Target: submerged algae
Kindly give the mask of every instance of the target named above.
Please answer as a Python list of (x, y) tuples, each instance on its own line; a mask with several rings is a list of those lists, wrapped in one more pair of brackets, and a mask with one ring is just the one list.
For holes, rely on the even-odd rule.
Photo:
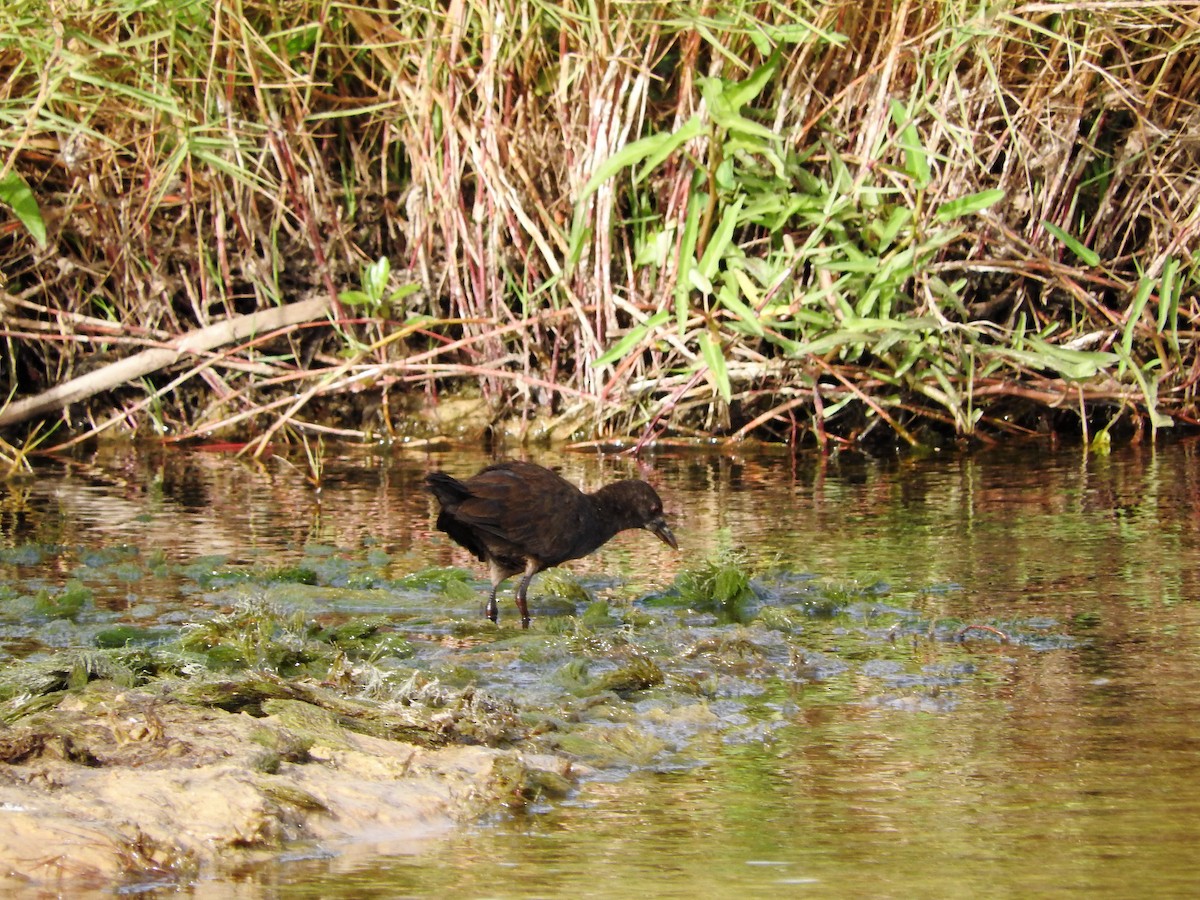
[[(144, 631), (86, 603), (70, 613), (73, 636), (90, 636), (93, 648), (37, 652), (0, 670), (0, 696), (10, 728), (0, 741), (0, 756), (9, 761), (0, 799), (22, 812), (3, 821), (13, 835), (11, 867), (37, 877), (190, 878), (239, 856), (268, 856), (297, 841), (324, 841), (364, 832), (429, 833), (497, 808), (517, 809), (568, 792), (582, 765), (623, 769), (685, 764), (698, 737), (716, 732), (760, 740), (786, 719), (808, 685), (838, 695), (840, 701), (935, 712), (949, 708), (956, 681), (970, 677), (970, 648), (954, 642), (955, 628), (890, 604), (887, 589), (822, 585), (794, 572), (753, 573), (727, 552), (680, 573), (672, 590), (647, 598), (612, 582), (584, 586), (561, 572), (531, 597), (537, 617), (530, 632), (496, 627), (479, 616), (469, 574), (445, 567), (393, 577), (360, 558), (326, 551), (291, 567), (243, 571), (215, 559), (179, 568), (185, 591), (208, 605), (173, 627), (163, 615)], [(50, 864), (44, 850), (69, 819), (81, 823), (69, 832), (89, 850)]]

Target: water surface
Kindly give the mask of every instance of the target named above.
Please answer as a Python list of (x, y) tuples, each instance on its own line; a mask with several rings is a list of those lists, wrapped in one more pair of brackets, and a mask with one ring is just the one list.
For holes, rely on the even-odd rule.
[[(572, 796), (422, 844), (300, 848), (285, 862), (244, 872), (237, 884), (206, 882), (181, 889), (187, 896), (401, 897), (408, 896), (514, 897), (877, 896), (1191, 895), (1200, 885), (1200, 702), (1195, 687), (1200, 671), (1200, 459), (1195, 442), (1097, 457), (1042, 447), (914, 460), (818, 459), (755, 451), (742, 454), (659, 453), (644, 464), (589, 454), (538, 454), (581, 485), (640, 474), (658, 485), (682, 548), (678, 555), (645, 534), (629, 533), (568, 570), (593, 596), (640, 597), (668, 588), (679, 571), (722, 552), (738, 552), (762, 579), (764, 605), (780, 604), (792, 585), (845, 601), (846, 616), (814, 617), (790, 634), (681, 614), (688, 641), (727, 642), (742, 635), (765, 655), (705, 676), (700, 706), (720, 720), (720, 727), (661, 726), (685, 736), (648, 760), (601, 768)], [(225, 455), (109, 447), (88, 458), (40, 466), (36, 479), (0, 486), (0, 573), (11, 595), (80, 580), (94, 592), (97, 618), (148, 626), (210, 616), (221, 599), (180, 583), (178, 568), (208, 558), (247, 568), (321, 558), (379, 559), (397, 577), (430, 565), (479, 566), (438, 534), (420, 480), (430, 466), (468, 475), (486, 461), (470, 452), (357, 454), (329, 459), (321, 491), (312, 490), (301, 467), (276, 458), (257, 466)], [(14, 658), (86, 639), (86, 626), (9, 624), (0, 632), (0, 652)], [(540, 688), (527, 670), (484, 671), (487, 689), (529, 701)], [(630, 715), (671, 722), (655, 700), (630, 697)], [(955, 633), (971, 623), (1010, 632), (1009, 645), (987, 632)], [(476, 615), (483, 596), (449, 603), (463, 616)], [(530, 605), (542, 628), (561, 608), (540, 615), (536, 579)], [(517, 615), (506, 592), (500, 615)]]

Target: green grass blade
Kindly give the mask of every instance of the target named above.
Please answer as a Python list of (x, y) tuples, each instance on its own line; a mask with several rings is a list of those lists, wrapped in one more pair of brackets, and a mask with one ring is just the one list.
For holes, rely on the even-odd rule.
[(645, 322), (634, 327), (615, 344), (606, 351), (592, 363), (593, 367), (598, 368), (603, 367), (623, 358), (637, 345), (643, 340), (646, 334), (656, 329), (666, 322), (671, 315), (668, 311), (664, 310), (656, 313), (650, 317)]
[(973, 193), (939, 205), (935, 213), (936, 220), (941, 223), (949, 222), (959, 218), (977, 213), (990, 207), (1004, 198), (1005, 192), (999, 189), (991, 189)]
[(689, 310), (689, 297), (692, 284), (692, 271), (695, 267), (694, 254), (702, 211), (707, 201), (706, 195), (696, 192), (690, 198), (679, 254), (679, 269), (674, 290), (677, 324), (680, 335), (685, 333)]
[(905, 167), (917, 188), (923, 190), (930, 184), (932, 177), (927, 154), (916, 127), (903, 104), (898, 101), (893, 100), (890, 106), (890, 113), (894, 123), (900, 128), (899, 145), (905, 154)]
[(702, 359), (712, 375), (722, 399), (729, 403), (732, 396), (732, 392), (725, 359), (721, 348), (708, 331), (702, 331), (699, 337), (699, 345)]
[(11, 208), (18, 219), (42, 248), (46, 245), (46, 227), (35, 196), (24, 178), (13, 169), (0, 182), (0, 201)]
[(1087, 266), (1099, 266), (1100, 258), (1096, 252), (1087, 247), (1060, 227), (1051, 222), (1043, 220), (1042, 224), (1052, 235), (1066, 246), (1080, 260)]
[(1155, 286), (1154, 281), (1144, 275), (1139, 281), (1131, 304), (1129, 309), (1123, 331), (1121, 344), (1122, 354), (1125, 359), (1131, 358), (1133, 342), (1138, 321), (1140, 320), (1142, 313)]

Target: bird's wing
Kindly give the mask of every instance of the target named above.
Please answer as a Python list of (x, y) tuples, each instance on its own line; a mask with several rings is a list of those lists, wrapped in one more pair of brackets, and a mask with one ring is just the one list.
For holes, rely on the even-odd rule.
[(522, 463), (507, 463), (490, 467), (466, 482), (471, 496), (458, 504), (454, 516), (461, 522), (486, 532), (521, 552), (549, 565), (570, 557), (563, 555), (562, 535), (574, 533), (587, 511), (587, 499), (574, 486), (549, 470)]

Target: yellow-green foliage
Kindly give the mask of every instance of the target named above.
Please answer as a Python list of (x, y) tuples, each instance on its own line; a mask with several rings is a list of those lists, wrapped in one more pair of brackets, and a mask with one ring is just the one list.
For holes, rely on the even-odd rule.
[[(0, 201), (15, 217), (0, 237), (6, 346), (0, 395), (37, 389), (133, 351), (233, 315), (315, 295), (341, 298), (348, 320), (305, 331), (305, 356), (286, 334), (256, 334), (202, 365), (137, 382), (155, 401), (137, 409), (160, 428), (254, 427), (277, 389), (291, 418), (323, 395), (467, 376), (494, 403), (572, 406), (591, 426), (630, 431), (657, 415), (686, 428), (857, 434), (877, 421), (913, 443), (915, 418), (957, 431), (1021, 431), (1014, 404), (1057, 409), (1069, 398), (1084, 420), (1129, 412), (1157, 428), (1193, 416), (1197, 271), (1191, 248), (1197, 196), (1194, 11), (1179, 5), (1069, 3), (1027, 8), (959, 0), (941, 3), (678, 4), (674, 3), (340, 4), (33, 0), (0, 8)], [(382, 403), (358, 433), (391, 432)], [(0, 445), (0, 462), (18, 463), (22, 450)]]

